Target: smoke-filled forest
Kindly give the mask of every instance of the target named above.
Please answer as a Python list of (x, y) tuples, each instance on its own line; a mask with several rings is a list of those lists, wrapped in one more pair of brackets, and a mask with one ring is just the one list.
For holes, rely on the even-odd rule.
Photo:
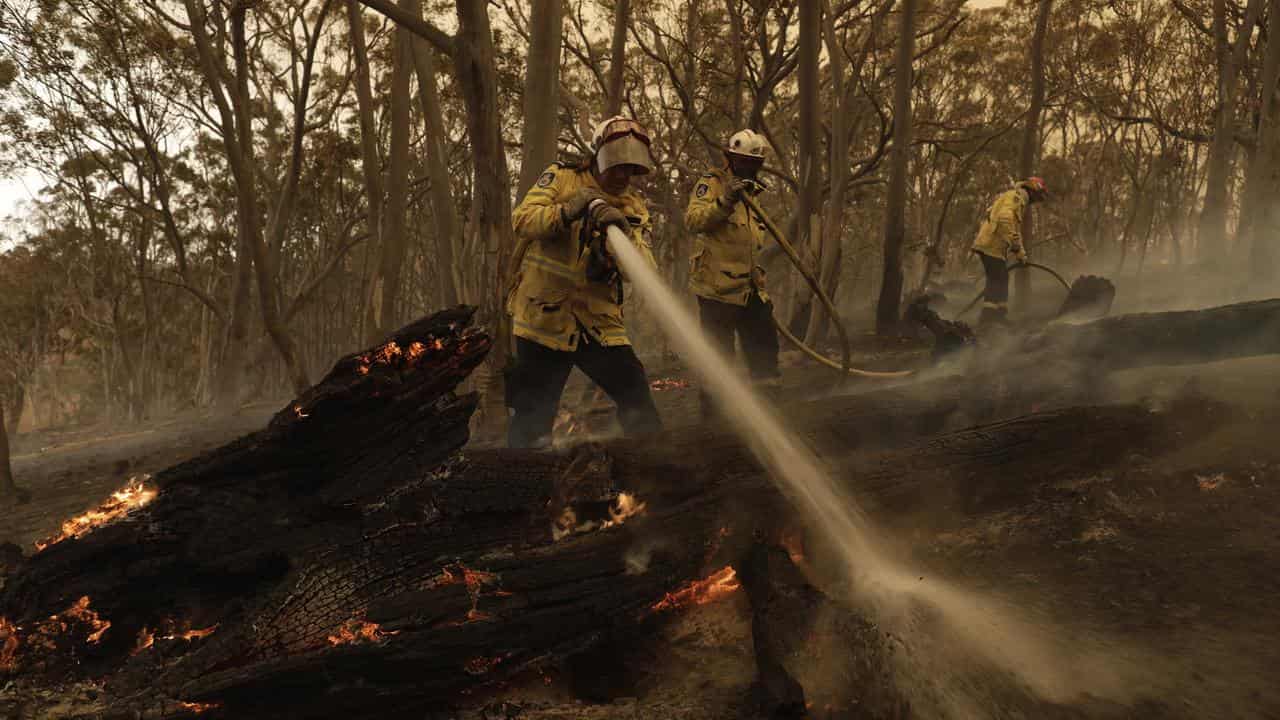
[(0, 0), (0, 544), (0, 718), (334, 717), (549, 718), (1272, 717), (1280, 700), (1264, 669), (1276, 662), (1276, 506), (1280, 459), (1265, 434), (1280, 416), (1280, 212), (1280, 0)]

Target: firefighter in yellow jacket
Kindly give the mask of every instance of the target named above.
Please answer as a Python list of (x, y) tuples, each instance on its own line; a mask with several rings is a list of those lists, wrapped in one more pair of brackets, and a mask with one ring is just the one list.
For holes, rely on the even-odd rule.
[(630, 178), (653, 170), (649, 136), (639, 122), (616, 116), (598, 125), (593, 134), (593, 153), (589, 161), (577, 166), (555, 163), (546, 170), (513, 212), (513, 225), (518, 239), (528, 243), (508, 305), (514, 326), (516, 358), (506, 375), (507, 404), (513, 411), (507, 435), (510, 447), (536, 447), (548, 444), (563, 388), (573, 367), (578, 367), (614, 400), (623, 430), (629, 434), (657, 431), (661, 426), (644, 368), (631, 346), (624, 323), (622, 278), (605, 245), (605, 229), (612, 224), (625, 230), (648, 263), (654, 264), (649, 238), (651, 227), (646, 201), (630, 188)]
[[(689, 288), (698, 299), (702, 328), (727, 356), (733, 357), (735, 335), (741, 341), (749, 374), (754, 382), (768, 388), (776, 387), (780, 373), (778, 365), (779, 344), (773, 318), (773, 307), (766, 290), (764, 267), (770, 257), (780, 251), (776, 245), (765, 246), (767, 231), (759, 218), (754, 217), (741, 200), (746, 195), (756, 196), (764, 187), (757, 179), (768, 145), (764, 137), (749, 129), (734, 134), (729, 141), (723, 166), (703, 175), (695, 186), (685, 214), (685, 226), (697, 235), (691, 262)], [(704, 409), (709, 409), (704, 395)]]
[(1011, 260), (1018, 263), (1026, 262), (1028, 257), (1022, 238), (1021, 230), (1025, 211), (1028, 205), (1046, 200), (1049, 196), (1045, 181), (1038, 177), (1032, 177), (1018, 183), (1011, 189), (999, 195), (989, 209), (971, 249), (981, 258), (986, 278), (982, 309), (978, 325), (1002, 324), (1007, 321), (1009, 276), (1007, 263)]

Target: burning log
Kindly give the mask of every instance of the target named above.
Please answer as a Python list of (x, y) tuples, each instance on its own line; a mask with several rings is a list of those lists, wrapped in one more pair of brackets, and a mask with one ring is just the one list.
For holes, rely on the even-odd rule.
[[(38, 677), (56, 658), (74, 656), (73, 671), (105, 679), (108, 693), (122, 710), (159, 696), (201, 708), (211, 717), (384, 717), (428, 703), (439, 706), (531, 667), (556, 664), (621, 628), (652, 620), (692, 582), (728, 565), (713, 588), (791, 583), (773, 564), (756, 573), (751, 556), (756, 537), (776, 537), (792, 520), (786, 502), (739, 439), (711, 428), (683, 429), (653, 439), (580, 446), (565, 455), (492, 449), (460, 452), (477, 398), (453, 391), (489, 350), (489, 339), (470, 326), (471, 311), (461, 307), (410, 324), (373, 350), (343, 358), (319, 384), (280, 411), (264, 430), (153, 476), (154, 500), (110, 522), (43, 548), (8, 577), (0, 597), (0, 656), (13, 672)], [(1160, 429), (1162, 417), (1137, 408), (1068, 410), (950, 436), (888, 460), (875, 456), (859, 475), (842, 473), (857, 494), (892, 509), (938, 478), (953, 478), (956, 493), (998, 464), (1003, 478), (1040, 477), (1043, 457), (1076, 471), (1111, 461)], [(796, 419), (796, 430), (838, 464), (858, 445), (933, 434), (956, 409), (946, 397), (921, 403), (900, 392), (820, 400)], [(60, 646), (37, 649), (40, 623), (90, 596), (95, 621), (57, 632)], [(761, 627), (765, 666), (783, 656), (791, 631)], [(555, 532), (566, 511), (573, 512), (572, 533)], [(1092, 441), (1087, 458), (1073, 451)]]

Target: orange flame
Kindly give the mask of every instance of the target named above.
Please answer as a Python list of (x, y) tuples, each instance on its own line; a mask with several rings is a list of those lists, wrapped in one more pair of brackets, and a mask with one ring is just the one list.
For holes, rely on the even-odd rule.
[(96, 508), (91, 509), (80, 515), (63, 522), (59, 535), (35, 543), (38, 552), (50, 546), (68, 539), (80, 537), (97, 528), (126, 516), (134, 510), (150, 503), (157, 495), (157, 490), (145, 484), (150, 476), (133, 477), (126, 486), (114, 492), (109, 498)]
[(391, 341), (374, 352), (372, 358), (373, 362), (388, 365), (394, 360), (403, 356), (403, 351), (395, 341)]
[(653, 612), (660, 612), (672, 609), (707, 604), (717, 601), (739, 590), (742, 586), (736, 577), (736, 571), (729, 565), (704, 579), (692, 582), (675, 591), (667, 594), (649, 609)]
[(411, 343), (405, 355), (405, 358), (408, 363), (413, 363), (426, 352), (426, 346), (420, 342), (416, 341)]
[(652, 390), (656, 392), (674, 389), (684, 389), (690, 387), (690, 382), (686, 380), (661, 378), (652, 381), (650, 384)]
[(86, 624), (94, 630), (87, 638), (88, 642), (94, 644), (99, 643), (103, 635), (111, 626), (111, 622), (102, 619), (97, 612), (91, 609), (89, 596), (84, 596), (58, 616), (53, 616), (49, 619), (58, 622), (59, 618), (76, 620)]
[(16, 659), (19, 646), (18, 628), (4, 617), (0, 617), (0, 636), (3, 640), (0, 644), (0, 672), (10, 672), (16, 670), (17, 663)]
[(340, 626), (336, 632), (328, 636), (328, 642), (333, 646), (369, 642), (378, 642), (389, 636), (396, 635), (400, 631), (382, 631), (378, 624), (356, 619), (350, 619)]
[(148, 627), (143, 627), (140, 631), (134, 648), (129, 655), (135, 656), (153, 646), (155, 638), (154, 634)]
[(204, 638), (212, 634), (219, 627), (219, 623), (207, 628), (188, 630), (179, 634), (166, 636), (166, 639), (172, 639), (176, 638), (190, 641)]
[(179, 706), (196, 714), (201, 714), (209, 710), (220, 707), (220, 703), (201, 703), (178, 701)]

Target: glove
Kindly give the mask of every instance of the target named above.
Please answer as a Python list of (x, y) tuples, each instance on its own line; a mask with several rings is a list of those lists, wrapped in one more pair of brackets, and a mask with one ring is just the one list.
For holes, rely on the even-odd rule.
[(561, 206), (561, 212), (566, 225), (585, 216), (592, 201), (598, 199), (602, 199), (602, 195), (599, 191), (589, 188), (582, 188), (567, 199)]
[(629, 227), (629, 222), (624, 212), (601, 200), (590, 204), (588, 211), (592, 221), (597, 227), (602, 229), (610, 224), (625, 230)]
[(1024, 247), (1019, 246), (1014, 249), (1014, 253), (1013, 256), (1016, 263), (1026, 263), (1028, 260), (1028, 255)]
[(749, 183), (741, 178), (733, 177), (726, 183), (723, 198), (725, 207), (731, 207), (741, 200), (746, 193), (749, 187)]

